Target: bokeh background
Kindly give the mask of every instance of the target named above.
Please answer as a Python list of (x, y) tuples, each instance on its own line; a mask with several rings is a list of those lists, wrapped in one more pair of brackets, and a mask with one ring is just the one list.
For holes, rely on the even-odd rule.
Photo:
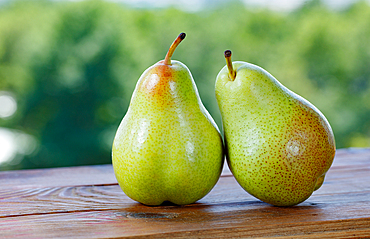
[(132, 92), (139, 77), (144, 70), (165, 56), (169, 46), (180, 32), (187, 32), (187, 37), (175, 52), (173, 59), (180, 60), (190, 68), (205, 105), (220, 127), (221, 120), (214, 93), (215, 78), (225, 63), (223, 52), (227, 49), (233, 50), (233, 60), (247, 61), (263, 67), (289, 88), (310, 101), (322, 111), (331, 124), (336, 138), (337, 148), (352, 147), (370, 147), (370, 6), (368, 1), (317, 1), (251, 1), (189, 1), (98, 1), (94, 0), (78, 1), (44, 1), (0, 1), (0, 170), (8, 170), (111, 163), (111, 146), (116, 129), (127, 110)]

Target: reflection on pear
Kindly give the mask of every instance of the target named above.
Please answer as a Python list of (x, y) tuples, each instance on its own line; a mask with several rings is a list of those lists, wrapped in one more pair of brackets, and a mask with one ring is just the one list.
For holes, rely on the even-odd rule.
[(322, 113), (314, 106), (306, 100), (286, 88), (264, 69), (252, 64), (238, 61), (231, 62), (231, 51), (227, 50), (225, 54), (227, 64), (218, 74), (215, 87), (217, 101), (221, 112), (223, 127), (227, 161), (230, 169), (238, 182), (247, 192), (265, 202), (278, 206), (288, 206), (295, 205), (305, 200), (322, 185), (326, 173), (332, 164), (335, 153), (335, 144), (333, 132), (328, 122)]
[(223, 148), (222, 139), (215, 123), (201, 102), (195, 83), (188, 69), (183, 63), (170, 59), (177, 45), (184, 39), (185, 34), (181, 33), (171, 46), (164, 60), (158, 62), (146, 70), (139, 79), (131, 99), (129, 108), (118, 129), (114, 140), (112, 152), (112, 162), (117, 180), (121, 188), (129, 197), (146, 205), (159, 205), (166, 201), (181, 205), (193, 203), (206, 195), (214, 186), (218, 180), (222, 170), (223, 162)]

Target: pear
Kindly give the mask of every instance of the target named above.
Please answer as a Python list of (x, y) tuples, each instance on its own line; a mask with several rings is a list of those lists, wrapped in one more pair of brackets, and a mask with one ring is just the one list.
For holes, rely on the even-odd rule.
[(147, 69), (141, 76), (133, 93), (128, 110), (119, 126), (114, 139), (112, 150), (112, 162), (116, 178), (123, 192), (132, 199), (146, 205), (159, 205), (166, 201), (179, 205), (191, 204), (204, 197), (215, 185), (222, 171), (224, 156), (222, 137), (214, 121), (202, 103), (192, 76), (188, 68), (182, 63), (171, 59), (172, 54), (179, 43), (185, 38), (185, 34), (181, 33), (172, 44), (165, 58)]
[(216, 97), (221, 114), (223, 127), (227, 163), (236, 180), (248, 193), (265, 202), (277, 206), (290, 206), (298, 204), (306, 200), (316, 190), (322, 185), (326, 173), (332, 164), (336, 150), (333, 132), (327, 120), (319, 110), (305, 99), (285, 87), (269, 73), (260, 67), (246, 62), (231, 62), (231, 51), (227, 50), (225, 54), (227, 65), (221, 69), (216, 79), (215, 88)]

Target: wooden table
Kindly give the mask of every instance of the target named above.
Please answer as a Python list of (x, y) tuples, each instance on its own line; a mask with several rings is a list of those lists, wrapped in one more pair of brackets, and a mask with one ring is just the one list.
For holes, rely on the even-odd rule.
[(157, 207), (148, 207), (135, 202), (125, 196), (117, 184), (111, 165), (0, 172), (0, 238), (118, 238), (122, 237), (161, 238), (211, 238), (268, 237), (329, 238), (333, 237), (348, 238), (370, 238), (370, 149), (343, 149), (338, 151), (332, 167), (329, 171), (324, 185), (306, 201), (294, 207), (275, 207), (260, 201), (247, 194), (238, 184), (226, 168), (216, 186), (206, 197), (194, 204), (183, 206), (165, 205)]

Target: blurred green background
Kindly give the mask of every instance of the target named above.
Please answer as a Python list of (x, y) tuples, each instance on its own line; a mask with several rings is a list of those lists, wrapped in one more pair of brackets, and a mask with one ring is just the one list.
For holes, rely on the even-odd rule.
[(221, 120), (214, 93), (215, 78), (225, 63), (223, 52), (227, 49), (233, 50), (233, 60), (247, 61), (263, 67), (289, 88), (310, 101), (322, 111), (331, 124), (336, 138), (337, 148), (350, 147), (370, 147), (370, 7), (367, 1), (357, 1), (342, 9), (331, 9), (320, 1), (309, 1), (290, 12), (261, 8), (251, 8), (238, 1), (222, 1), (197, 11), (180, 10), (176, 8), (136, 8), (114, 2), (94, 1), (17, 1), (3, 2), (0, 7), (0, 170), (7, 170), (111, 163), (111, 146), (115, 132), (128, 107), (136, 82), (144, 70), (164, 57), (171, 43), (180, 32), (187, 32), (187, 37), (175, 52), (173, 58), (186, 64), (192, 73), (205, 105), (220, 127)]

